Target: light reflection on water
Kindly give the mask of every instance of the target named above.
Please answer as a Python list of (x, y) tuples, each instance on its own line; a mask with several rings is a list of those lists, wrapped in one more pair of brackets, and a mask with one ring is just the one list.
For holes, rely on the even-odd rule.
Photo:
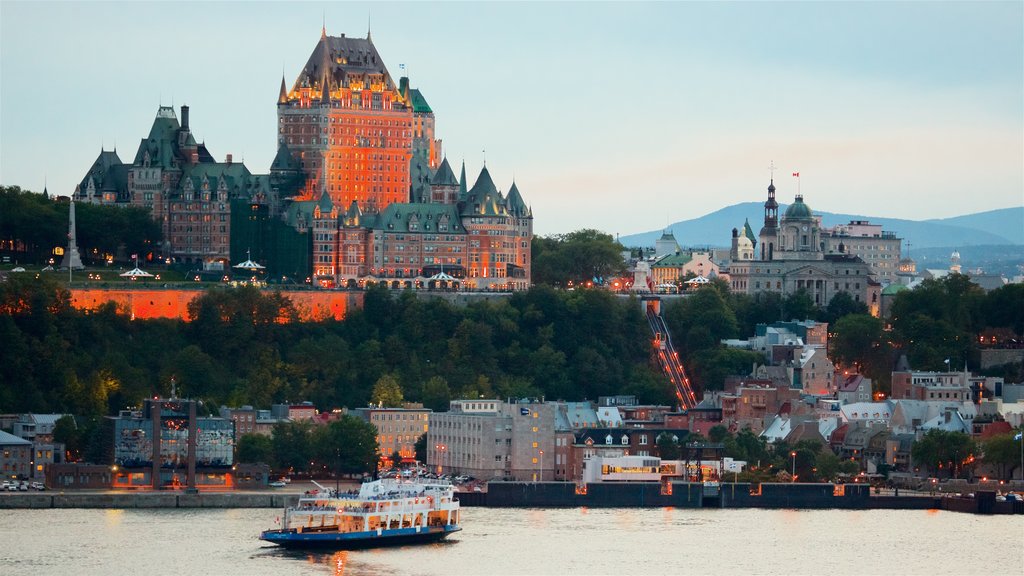
[(989, 517), (929, 511), (845, 511), (638, 509), (468, 509), (463, 510), (464, 530), (437, 544), (358, 551), (317, 553), (285, 550), (257, 540), (259, 530), (272, 526), (278, 510), (0, 510), (0, 572), (5, 576), (52, 574), (111, 574), (324, 575), (365, 576), (388, 574), (416, 576), (574, 574), (862, 574), (882, 572), (929, 575), (965, 573), (965, 567), (983, 567), (987, 574), (1020, 574), (1024, 559), (1020, 540), (1024, 525), (1021, 517)]

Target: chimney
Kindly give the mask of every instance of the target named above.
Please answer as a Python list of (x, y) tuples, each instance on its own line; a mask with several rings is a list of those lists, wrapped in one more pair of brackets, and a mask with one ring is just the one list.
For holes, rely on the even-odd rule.
[(229, 154), (226, 155), (226, 164), (231, 165), (233, 160), (233, 155), (229, 153)]
[(185, 130), (189, 130), (189, 107), (186, 105), (181, 105), (181, 128)]

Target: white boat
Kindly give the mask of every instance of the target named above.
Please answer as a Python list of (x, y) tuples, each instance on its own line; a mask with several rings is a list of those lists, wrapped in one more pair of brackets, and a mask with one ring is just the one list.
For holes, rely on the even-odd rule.
[(301, 547), (360, 548), (437, 541), (459, 530), (459, 503), (449, 482), (419, 478), (405, 479), (383, 479), (362, 484), (358, 491), (338, 492), (318, 485), (318, 492), (301, 496), (297, 506), (284, 509), (280, 528), (262, 532), (259, 539), (287, 547)]

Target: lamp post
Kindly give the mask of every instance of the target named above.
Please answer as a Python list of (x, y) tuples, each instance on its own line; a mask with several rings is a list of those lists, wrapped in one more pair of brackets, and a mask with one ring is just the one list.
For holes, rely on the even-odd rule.
[(543, 482), (543, 454), (544, 454), (543, 450), (539, 450), (538, 467), (538, 474), (539, 482)]
[(796, 453), (795, 451), (791, 451), (790, 455), (792, 459), (792, 464), (791, 483), (796, 481), (795, 480), (795, 461)]
[(446, 450), (446, 446), (443, 444), (439, 444), (434, 447), (439, 452), (438, 465), (438, 475), (440, 476), (443, 471), (443, 465), (444, 457)]

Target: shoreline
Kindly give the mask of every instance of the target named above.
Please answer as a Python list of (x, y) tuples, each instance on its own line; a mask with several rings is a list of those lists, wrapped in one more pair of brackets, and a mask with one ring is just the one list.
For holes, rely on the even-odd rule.
[[(666, 490), (657, 483), (591, 484), (582, 493), (574, 483), (554, 482), (539, 483), (493, 482), (487, 492), (458, 492), (458, 497), (463, 507), (524, 508), (651, 508), (662, 507), (704, 509), (781, 509), (808, 510), (840, 509), (859, 510), (942, 510), (980, 514), (1024, 514), (1024, 502), (996, 502), (994, 492), (979, 492), (974, 498), (938, 494), (872, 495), (868, 485), (847, 485), (838, 489), (829, 484), (762, 484), (758, 492), (752, 493), (749, 484), (724, 484), (717, 490), (710, 491), (698, 484), (678, 482)], [(207, 508), (218, 509), (251, 508), (282, 509), (297, 504), (301, 490), (277, 491), (224, 491), (189, 494), (179, 491), (94, 491), (54, 491), (23, 493), (0, 493), (0, 509), (186, 509)]]

